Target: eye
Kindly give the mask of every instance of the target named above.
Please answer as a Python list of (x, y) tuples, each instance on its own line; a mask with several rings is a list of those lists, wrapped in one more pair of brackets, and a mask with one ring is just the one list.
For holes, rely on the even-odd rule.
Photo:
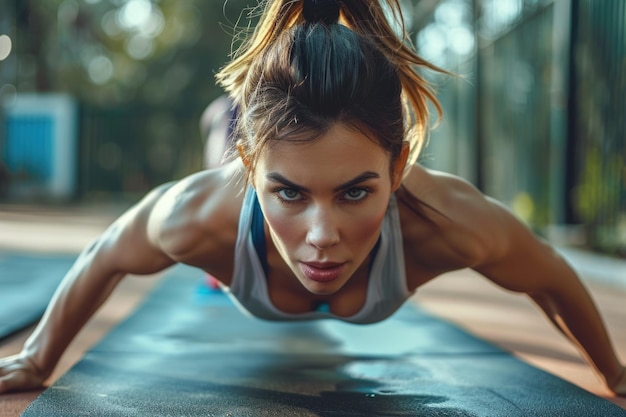
[(279, 198), (285, 201), (291, 202), (293, 201), (297, 201), (300, 197), (300, 193), (297, 191), (292, 189), (286, 188), (282, 188), (284, 189), (277, 190), (276, 193), (278, 194)]
[(369, 190), (368, 190), (364, 188), (352, 188), (345, 192), (344, 197), (346, 200), (351, 201), (358, 201), (363, 199), (369, 194)]

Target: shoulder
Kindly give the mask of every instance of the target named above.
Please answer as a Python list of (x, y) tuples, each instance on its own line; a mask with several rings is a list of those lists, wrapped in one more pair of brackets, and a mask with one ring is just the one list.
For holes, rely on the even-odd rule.
[[(504, 235), (500, 226), (507, 210), (494, 200), (486, 196), (469, 182), (457, 176), (415, 165), (409, 172), (403, 182), (402, 187), (397, 194), (405, 209), (403, 228), (425, 231), (423, 236), (413, 234), (428, 241), (419, 242), (436, 253), (429, 254), (435, 258), (440, 258), (445, 263), (449, 260), (451, 265), (469, 267), (482, 263), (495, 253), (501, 245)], [(418, 223), (412, 225), (406, 223)]]
[(451, 219), (460, 220), (468, 216), (477, 216), (481, 217), (487, 213), (493, 202), (472, 184), (466, 180), (458, 176), (439, 171), (427, 169), (418, 165), (414, 165), (402, 183), (405, 189), (422, 202), (430, 205)]
[(217, 169), (202, 171), (189, 176), (169, 186), (154, 205), (148, 223), (149, 238), (172, 258), (180, 262), (185, 262), (204, 251), (210, 251), (221, 244), (228, 243), (236, 237), (239, 214), (245, 189), (245, 180), (241, 165), (237, 160)]

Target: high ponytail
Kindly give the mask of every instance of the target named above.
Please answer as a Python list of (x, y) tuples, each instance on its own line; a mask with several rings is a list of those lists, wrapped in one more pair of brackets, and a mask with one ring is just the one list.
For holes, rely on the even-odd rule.
[(303, 0), (302, 9), (302, 14), (306, 22), (313, 23), (321, 22), (328, 25), (337, 23), (340, 15), (340, 2), (336, 0)]
[[(410, 144), (409, 163), (415, 163), (426, 141), (430, 117), (427, 102), (432, 102), (441, 117), (441, 108), (429, 84), (416, 70), (422, 68), (445, 72), (418, 57), (404, 27), (402, 12), (398, 0), (272, 0), (259, 4), (264, 10), (252, 37), (248, 38), (237, 53), (235, 58), (217, 74), (217, 80), (229, 93), (240, 109), (236, 135), (253, 172), (256, 157), (268, 141), (303, 137), (297, 133), (307, 132), (310, 139), (319, 136), (335, 122), (349, 123), (369, 131), (393, 159), (398, 156), (405, 141)], [(388, 19), (388, 13), (401, 29), (399, 38)]]
[(249, 13), (254, 16), (259, 9), (263, 9), (259, 21), (252, 35), (246, 38), (235, 54), (235, 58), (217, 73), (216, 78), (219, 84), (229, 93), (236, 103), (240, 102), (241, 96), (240, 92), (253, 61), (262, 54), (265, 49), (272, 45), (284, 30), (294, 25), (301, 17), (302, 6), (298, 0), (265, 0), (259, 2), (258, 6)]
[[(423, 68), (436, 72), (451, 74), (419, 57), (405, 27), (403, 13), (398, 0), (388, 0), (383, 2), (387, 5), (389, 13), (388, 17), (379, 1), (343, 0), (346, 24), (362, 36), (369, 36), (390, 62), (398, 68), (399, 75), (403, 90), (403, 101), (407, 132), (406, 138), (411, 145), (410, 163), (414, 163), (427, 142), (430, 119), (429, 102), (433, 103), (439, 119), (443, 112), (433, 89), (427, 80), (416, 71), (417, 68)], [(390, 23), (389, 18), (399, 26), (400, 38), (394, 31)]]

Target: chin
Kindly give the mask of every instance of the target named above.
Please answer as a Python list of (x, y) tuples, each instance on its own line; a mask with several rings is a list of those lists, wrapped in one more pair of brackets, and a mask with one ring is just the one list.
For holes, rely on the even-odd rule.
[(340, 278), (334, 280), (329, 282), (317, 282), (306, 277), (304, 277), (302, 283), (306, 290), (313, 294), (322, 296), (327, 295), (331, 295), (337, 292), (344, 286), (347, 281)]
[(309, 292), (315, 295), (324, 296), (325, 296), (331, 295), (335, 293), (340, 289), (336, 288), (328, 288), (328, 286), (325, 287), (327, 288), (311, 288), (310, 286), (306, 286), (308, 287), (305, 287)]

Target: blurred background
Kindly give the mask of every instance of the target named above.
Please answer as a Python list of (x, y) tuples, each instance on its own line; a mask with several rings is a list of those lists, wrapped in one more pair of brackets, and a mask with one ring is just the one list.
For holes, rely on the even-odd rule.
[[(403, 5), (414, 43), (423, 56), (459, 77), (432, 76), (445, 112), (419, 162), (427, 166), (461, 175), (508, 206), (535, 231), (557, 243), (576, 246), (619, 257), (626, 257), (626, 19), (626, 1), (616, 0), (404, 0)], [(203, 110), (223, 92), (214, 84), (214, 75), (237, 45), (232, 36), (243, 26), (254, 25), (256, 17), (249, 9), (257, 0), (0, 0), (0, 208), (19, 205), (59, 206), (108, 203), (130, 204), (155, 185), (182, 177), (203, 168), (204, 139), (198, 126)]]

